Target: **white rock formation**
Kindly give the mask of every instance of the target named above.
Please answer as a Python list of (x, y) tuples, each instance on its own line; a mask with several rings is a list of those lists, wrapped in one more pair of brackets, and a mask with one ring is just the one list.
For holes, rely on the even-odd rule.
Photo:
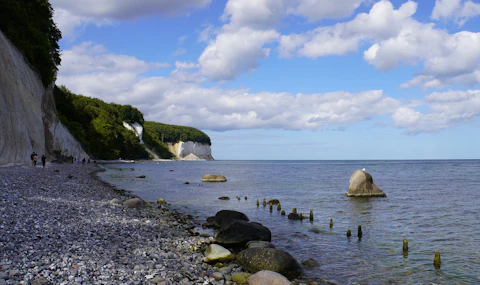
[(30, 163), (30, 154), (34, 151), (39, 155), (45, 154), (48, 160), (54, 160), (54, 150), (60, 151), (62, 154), (88, 158), (88, 156), (79, 144), (59, 121), (53, 97), (53, 84), (45, 89), (39, 75), (31, 69), (30, 65), (24, 60), (23, 56), (0, 30), (0, 160), (0, 164), (17, 164)]
[(177, 159), (182, 160), (214, 160), (211, 154), (211, 150), (210, 145), (196, 142), (189, 141), (185, 142), (181, 141), (175, 144), (167, 143), (169, 151), (176, 155)]
[(130, 124), (124, 121), (123, 123), (124, 127), (135, 132), (135, 133), (139, 139), (141, 144), (144, 144), (143, 139), (143, 126), (136, 122), (132, 124)]

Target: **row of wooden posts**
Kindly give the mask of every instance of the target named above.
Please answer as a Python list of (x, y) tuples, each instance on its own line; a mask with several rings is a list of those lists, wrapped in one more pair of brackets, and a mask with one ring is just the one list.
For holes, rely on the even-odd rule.
[[(435, 268), (438, 269), (440, 268), (441, 262), (440, 252), (436, 251), (438, 252), (435, 252), (434, 259), (433, 263)], [(408, 241), (407, 239), (403, 239), (403, 254), (406, 255), (408, 254)], [(357, 236), (360, 240), (361, 239), (363, 235), (361, 225), (358, 226)], [(281, 205), (278, 201), (277, 207), (277, 211), (281, 211), (281, 215), (285, 215), (285, 210), (281, 210)], [(310, 210), (309, 218), (310, 222), (314, 220), (313, 215), (313, 210)], [(347, 237), (351, 237), (351, 231), (352, 230), (348, 229), (346, 235)], [(330, 219), (329, 227), (333, 229), (333, 219)], [(263, 203), (262, 203), (265, 208), (267, 204), (267, 203), (266, 199), (264, 197)], [(273, 203), (269, 203), (270, 207), (270, 212), (274, 211), (273, 210)], [(297, 214), (297, 208), (293, 208), (292, 213)], [(258, 208), (259, 206), (259, 200), (257, 198), (256, 204)], [(300, 216), (303, 218), (302, 214)]]

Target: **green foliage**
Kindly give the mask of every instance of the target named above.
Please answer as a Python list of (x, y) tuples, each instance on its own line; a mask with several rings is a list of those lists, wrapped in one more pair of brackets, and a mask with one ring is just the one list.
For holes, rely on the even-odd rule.
[(54, 81), (58, 65), (60, 65), (60, 50), (58, 42), (61, 38), (61, 33), (56, 26), (52, 19), (53, 15), (53, 9), (47, 0), (0, 0), (0, 29), (21, 52), (28, 61), (40, 74), (43, 84), (46, 86)]
[(175, 143), (181, 141), (192, 141), (201, 143), (211, 145), (210, 137), (203, 132), (197, 129), (191, 127), (171, 125), (154, 122), (148, 122), (148, 121), (144, 123), (144, 132), (148, 132), (157, 139), (162, 142), (169, 143)]
[(72, 94), (67, 88), (63, 87), (55, 87), (54, 92), (55, 101), (60, 120), (68, 129), (73, 136), (81, 143), (84, 148), (90, 155), (99, 159), (116, 159), (120, 158), (129, 159), (148, 159), (149, 155), (133, 131), (127, 130), (123, 125), (123, 119), (125, 114), (129, 114), (130, 118), (137, 116), (143, 120), (143, 116), (137, 109), (130, 106), (124, 106), (116, 104), (109, 104), (98, 99)]
[(144, 123), (144, 120), (143, 115), (139, 110), (129, 105), (124, 105), (120, 106), (120, 115), (122, 120), (127, 122), (131, 124), (137, 122), (141, 125), (145, 124)]
[(150, 131), (146, 129), (144, 129), (143, 136), (143, 140), (145, 144), (150, 149), (154, 152), (160, 157), (165, 159), (169, 159), (174, 158), (174, 154), (172, 154), (169, 150), (167, 145), (159, 140), (157, 136)]

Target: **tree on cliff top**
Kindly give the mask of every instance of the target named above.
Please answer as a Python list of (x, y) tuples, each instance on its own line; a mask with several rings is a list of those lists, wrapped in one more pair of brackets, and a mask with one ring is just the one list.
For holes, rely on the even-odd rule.
[(61, 32), (56, 26), (53, 20), (53, 9), (47, 0), (0, 0), (0, 29), (6, 36), (22, 53), (28, 61), (40, 74), (43, 84), (46, 86), (54, 81), (57, 69), (61, 62), (60, 55), (60, 49), (58, 42), (61, 38)]

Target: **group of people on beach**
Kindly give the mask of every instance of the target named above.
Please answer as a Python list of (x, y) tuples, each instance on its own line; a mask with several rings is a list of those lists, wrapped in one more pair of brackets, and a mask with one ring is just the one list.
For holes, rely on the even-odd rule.
[[(30, 157), (32, 162), (32, 164), (35, 168), (38, 158), (38, 156), (35, 151), (33, 152), (32, 153)], [(41, 158), (41, 163), (42, 161), (43, 168), (45, 168), (46, 160), (46, 156), (43, 154)]]

